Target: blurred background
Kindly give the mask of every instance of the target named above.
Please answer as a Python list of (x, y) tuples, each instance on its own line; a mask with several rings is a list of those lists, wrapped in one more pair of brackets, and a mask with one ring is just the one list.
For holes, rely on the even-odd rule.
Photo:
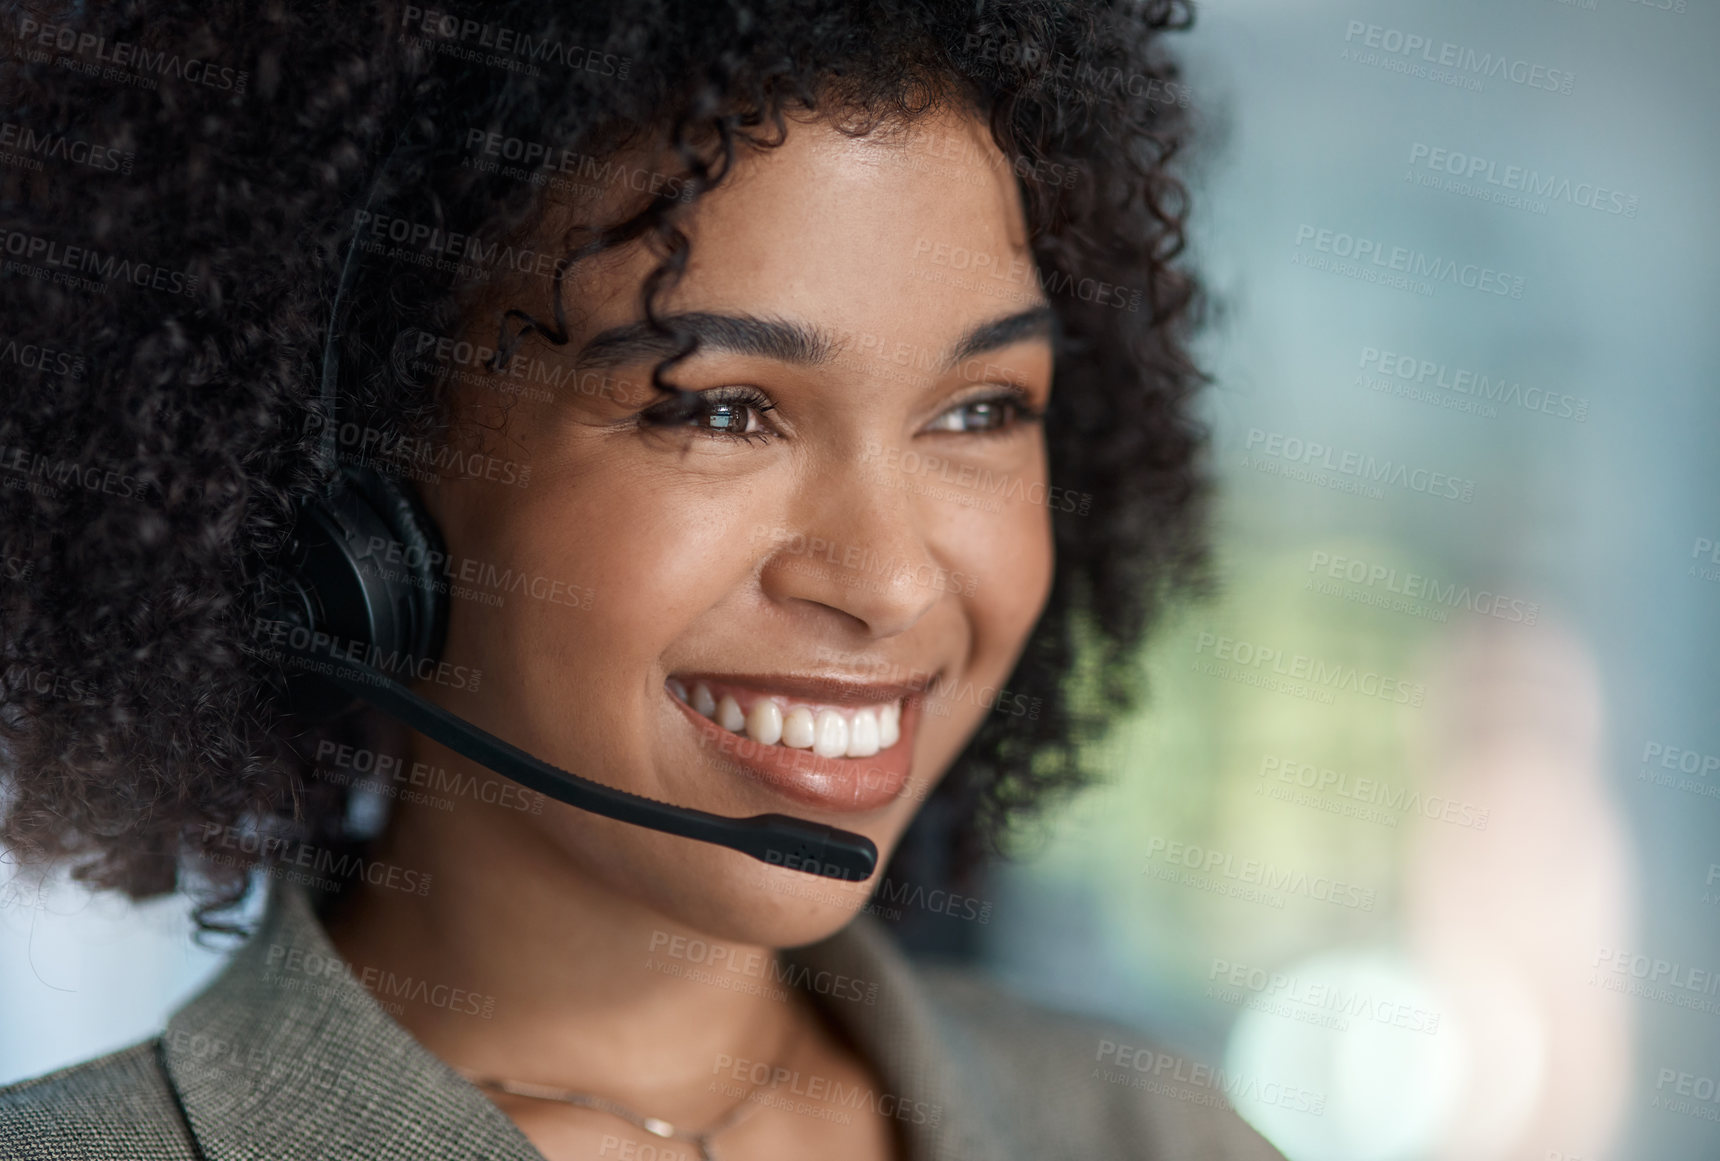
[[(1720, 453), (1720, 219), (1713, 196), (1720, 183), (1720, 17), (1708, 0), (1374, 0), (1366, 4), (1213, 0), (1182, 43), (1189, 93), (1208, 138), (1194, 173), (1197, 258), (1219, 307), (1203, 344), (1221, 489), (1218, 596), (1171, 619), (1145, 658), (1153, 701), (1109, 740), (1111, 780), (1020, 841), (1028, 857), (991, 877), (980, 912), (917, 934), (917, 945), (958, 950), (1031, 997), (1146, 1028), (1163, 1051), (1222, 1070), (1181, 1086), (1188, 1100), (1221, 1093), (1293, 1160), (1720, 1158)], [(181, 902), (134, 908), (54, 884), (0, 882), (0, 1083), (45, 1071), (148, 1035), (220, 962), (191, 944)]]

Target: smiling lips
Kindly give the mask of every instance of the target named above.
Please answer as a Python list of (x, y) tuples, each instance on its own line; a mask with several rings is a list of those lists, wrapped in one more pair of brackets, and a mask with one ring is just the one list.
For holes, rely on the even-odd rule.
[(703, 739), (751, 775), (794, 800), (829, 810), (854, 811), (873, 809), (898, 798), (907, 782), (918, 715), (917, 685), (866, 684), (818, 678), (775, 676), (731, 678), (708, 674), (671, 676), (665, 684), (671, 699), (694, 724)]

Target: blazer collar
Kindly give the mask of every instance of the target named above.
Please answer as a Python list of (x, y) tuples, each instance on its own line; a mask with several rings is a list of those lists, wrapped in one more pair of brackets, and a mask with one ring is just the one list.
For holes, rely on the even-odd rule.
[(543, 1161), (541, 1154), (497, 1106), (420, 1044), (386, 1013), (345, 967), (300, 888), (282, 885), (273, 890), (263, 923), (210, 986), (170, 1018), (162, 1041), (166, 1068), (207, 1161), (250, 1161), (257, 1158), (422, 1157)]
[[(260, 1157), (435, 1157), (452, 1161), (544, 1161), (507, 1115), (394, 1021), (343, 964), (300, 887), (277, 885), (260, 928), (206, 989), (172, 1016), (163, 1035), (163, 1056), (189, 1123), (208, 1161), (246, 1161)], [(798, 982), (871, 1064), (883, 1087), (879, 1103), (900, 1119), (909, 1161), (1011, 1158), (1015, 1153), (994, 1129), (1005, 1110), (986, 1107), (960, 1068), (962, 1031), (939, 1020), (911, 964), (876, 922), (864, 914), (829, 940), (785, 953)], [(837, 990), (824, 985), (834, 976), (860, 982)]]

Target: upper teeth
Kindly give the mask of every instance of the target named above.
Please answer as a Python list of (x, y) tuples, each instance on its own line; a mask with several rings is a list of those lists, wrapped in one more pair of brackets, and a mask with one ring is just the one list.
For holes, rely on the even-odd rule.
[(772, 696), (759, 696), (745, 712), (732, 694), (716, 698), (704, 682), (695, 683), (690, 693), (682, 682), (671, 677), (667, 685), (673, 695), (731, 732), (742, 734), (759, 743), (811, 750), (820, 757), (870, 757), (900, 740), (900, 701), (846, 710), (794, 704)]

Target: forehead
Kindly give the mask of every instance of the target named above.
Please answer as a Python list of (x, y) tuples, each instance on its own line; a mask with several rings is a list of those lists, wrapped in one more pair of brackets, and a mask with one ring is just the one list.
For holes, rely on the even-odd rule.
[[(979, 121), (958, 112), (939, 112), (862, 137), (849, 136), (821, 121), (791, 121), (783, 144), (762, 151), (743, 147), (726, 182), (694, 203), (681, 224), (692, 245), (685, 277), (663, 300), (665, 311), (729, 309), (815, 322), (841, 333), (941, 349), (973, 324), (1042, 304), (1046, 300), (1035, 277), (1021, 205), (1010, 165)], [(588, 334), (636, 318), (638, 284), (659, 260), (640, 246), (595, 263), (583, 286)]]

